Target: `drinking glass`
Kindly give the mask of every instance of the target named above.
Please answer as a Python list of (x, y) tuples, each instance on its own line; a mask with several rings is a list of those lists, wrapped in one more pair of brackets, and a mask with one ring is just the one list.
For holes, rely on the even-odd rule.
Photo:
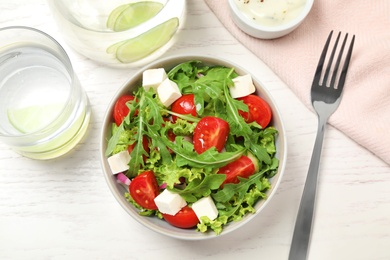
[(90, 108), (88, 99), (80, 84), (78, 79), (73, 70), (71, 62), (64, 49), (52, 37), (41, 31), (27, 27), (8, 27), (0, 29), (0, 140), (24, 156), (36, 159), (50, 159), (61, 156), (69, 151), (79, 142), (86, 132), (90, 117)]

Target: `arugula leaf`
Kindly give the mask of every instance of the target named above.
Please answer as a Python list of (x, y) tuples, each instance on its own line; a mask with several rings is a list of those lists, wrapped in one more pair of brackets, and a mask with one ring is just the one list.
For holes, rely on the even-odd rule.
[(225, 85), (224, 90), (226, 100), (227, 120), (230, 126), (230, 130), (233, 135), (242, 136), (250, 143), (251, 142), (250, 137), (252, 133), (252, 129), (250, 127), (245, 121), (243, 117), (239, 115), (238, 110), (240, 110), (244, 109), (248, 110), (247, 106), (241, 101), (232, 98), (228, 89), (228, 85)]
[(179, 136), (175, 138), (175, 143), (169, 141), (165, 134), (166, 129), (163, 129), (162, 132), (161, 139), (176, 155), (176, 162), (179, 167), (186, 166), (199, 168), (208, 167), (218, 168), (223, 166), (232, 161), (237, 159), (246, 152), (246, 149), (242, 147), (232, 152), (226, 152), (220, 153), (213, 147), (206, 151), (201, 154), (196, 153), (193, 148), (193, 144), (187, 141), (185, 141), (183, 137)]
[(200, 69), (197, 67), (203, 63), (201, 61), (193, 60), (194, 61), (190, 61), (179, 64), (175, 67), (170, 70), (167, 75), (169, 79), (176, 82), (181, 92), (182, 93), (186, 93), (185, 88), (193, 83), (198, 79), (199, 75), (203, 70), (207, 70), (207, 66), (203, 69)]
[(263, 162), (268, 165), (271, 163), (271, 157), (269, 153), (268, 153), (266, 148), (262, 146), (255, 143), (251, 143), (250, 145), (250, 149), (255, 156), (256, 156), (259, 161), (259, 163), (261, 163)]
[(113, 134), (109, 140), (107, 146), (105, 153), (106, 156), (110, 156), (113, 152), (118, 143), (122, 143), (119, 140), (124, 130), (123, 124), (122, 124), (117, 128), (116, 129), (113, 123), (112, 130)]
[(232, 199), (233, 196), (247, 192), (250, 186), (251, 185), (257, 182), (259, 178), (263, 177), (265, 173), (269, 170), (269, 167), (265, 167), (265, 168), (251, 176), (247, 179), (248, 178), (242, 178), (238, 177), (240, 181), (239, 183), (235, 184), (231, 183), (227, 184), (224, 185), (223, 189), (219, 190), (219, 191), (212, 195), (213, 199), (218, 202), (226, 202)]
[[(219, 212), (219, 216), (224, 216), (228, 218), (228, 222), (233, 221), (238, 221), (242, 219), (246, 214), (251, 213), (255, 213), (255, 204), (261, 199), (266, 199), (266, 195), (265, 191), (269, 189), (270, 185), (269, 181), (266, 177), (262, 177), (254, 180), (254, 182), (249, 185), (247, 184), (249, 190), (241, 189), (229, 200), (225, 202), (218, 202), (217, 207)], [(247, 179), (241, 179), (241, 181), (247, 182)]]
[(222, 174), (210, 174), (205, 176), (201, 179), (195, 179), (190, 182), (189, 183), (186, 188), (182, 190), (180, 189), (174, 188), (172, 191), (179, 194), (180, 196), (188, 202), (196, 202), (199, 198), (206, 197), (210, 195), (212, 190), (217, 190), (226, 178), (226, 175)]

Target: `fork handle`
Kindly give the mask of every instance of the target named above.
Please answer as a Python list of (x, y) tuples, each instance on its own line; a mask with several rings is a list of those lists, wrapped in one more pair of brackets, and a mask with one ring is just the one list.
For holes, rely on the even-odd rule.
[(318, 181), (318, 173), (321, 153), (326, 122), (323, 118), (319, 117), (317, 134), (310, 163), (308, 172), (299, 208), (294, 230), (289, 256), (289, 260), (303, 260), (307, 259), (308, 250), (314, 211), (316, 192)]

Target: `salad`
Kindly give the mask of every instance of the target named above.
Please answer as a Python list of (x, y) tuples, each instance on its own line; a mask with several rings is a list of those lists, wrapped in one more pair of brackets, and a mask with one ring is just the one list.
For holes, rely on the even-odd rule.
[[(177, 96), (170, 95), (167, 99), (163, 98), (167, 91), (161, 91), (163, 83), (157, 87), (147, 87), (142, 84), (132, 93), (125, 94), (116, 101), (113, 112), (112, 135), (109, 139), (106, 151), (107, 158), (120, 158), (125, 167), (113, 172), (129, 188), (125, 198), (138, 209), (140, 214), (146, 217), (157, 217), (179, 228), (192, 228), (202, 232), (214, 231), (218, 235), (229, 222), (241, 220), (244, 216), (255, 212), (255, 205), (259, 200), (266, 199), (266, 192), (270, 187), (270, 179), (277, 173), (279, 162), (275, 156), (276, 150), (275, 141), (278, 131), (271, 124), (272, 112), (267, 102), (254, 93), (243, 93), (241, 88), (237, 89), (238, 79), (243, 77), (236, 73), (234, 69), (222, 66), (208, 66), (197, 60), (192, 60), (180, 64), (168, 71), (164, 71), (169, 86), (177, 89)], [(244, 96), (238, 97), (236, 93), (232, 96), (234, 88)]]

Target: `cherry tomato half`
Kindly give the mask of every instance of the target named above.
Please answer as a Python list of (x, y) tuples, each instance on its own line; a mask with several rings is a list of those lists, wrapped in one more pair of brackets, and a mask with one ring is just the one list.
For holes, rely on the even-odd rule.
[(144, 208), (152, 210), (156, 210), (157, 208), (156, 203), (155, 205), (154, 199), (158, 196), (159, 192), (159, 187), (153, 171), (145, 171), (139, 175), (134, 178), (131, 182), (129, 186), (129, 191), (131, 196), (135, 202)]
[[(190, 115), (195, 116), (197, 115), (196, 111), (196, 107), (194, 101), (194, 94), (185, 94), (187, 95), (183, 95), (172, 104), (171, 108), (172, 112), (173, 112), (180, 114), (185, 115), (192, 114)], [(172, 115), (172, 118), (173, 122), (176, 122), (178, 116)]]
[(176, 227), (183, 228), (185, 229), (195, 227), (199, 222), (198, 218), (193, 210), (193, 209), (188, 206), (184, 206), (176, 215), (162, 214), (165, 220), (172, 225)]
[(113, 116), (116, 124), (118, 126), (121, 124), (124, 119), (128, 114), (129, 113), (129, 109), (127, 105), (125, 104), (129, 101), (135, 100), (134, 99), (135, 97), (131, 95), (123, 95), (117, 100), (114, 106)]
[(242, 100), (248, 107), (249, 111), (245, 112), (241, 110), (238, 111), (239, 113), (244, 119), (247, 123), (252, 123), (250, 122), (256, 121), (262, 128), (266, 128), (270, 122), (272, 117), (272, 112), (270, 107), (268, 103), (257, 95), (249, 95), (247, 96), (236, 99), (238, 100)]
[(244, 178), (248, 178), (255, 173), (258, 169), (258, 162), (256, 158), (243, 155), (238, 159), (220, 168), (218, 171), (219, 174), (226, 174), (226, 178), (222, 185), (226, 184), (227, 183), (239, 183), (239, 181), (238, 176)]
[(216, 148), (220, 153), (225, 145), (230, 129), (229, 124), (222, 119), (216, 117), (210, 116), (206, 116), (200, 120), (194, 130), (193, 141), (195, 151), (200, 154), (212, 147), (216, 147)]

